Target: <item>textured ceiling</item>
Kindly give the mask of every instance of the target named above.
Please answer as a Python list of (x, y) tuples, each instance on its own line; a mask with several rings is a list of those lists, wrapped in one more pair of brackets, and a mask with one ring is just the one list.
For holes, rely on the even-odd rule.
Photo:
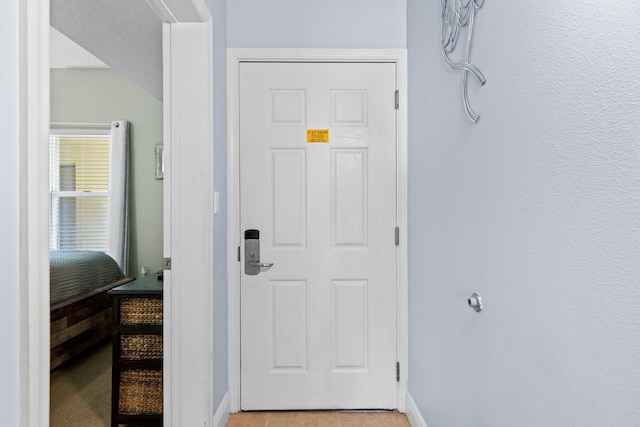
[(85, 49), (107, 65), (147, 91), (156, 98), (162, 99), (162, 21), (144, 0), (51, 0), (51, 26)]
[(50, 26), (50, 68), (110, 68), (93, 55), (54, 28)]

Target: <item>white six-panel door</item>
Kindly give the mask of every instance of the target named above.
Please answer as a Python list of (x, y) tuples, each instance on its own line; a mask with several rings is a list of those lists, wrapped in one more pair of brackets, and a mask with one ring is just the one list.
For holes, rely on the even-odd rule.
[(240, 233), (252, 228), (260, 231), (261, 262), (275, 264), (256, 275), (245, 274), (243, 249), (241, 263), (241, 409), (397, 409), (396, 354), (396, 112), (394, 98), (396, 87), (396, 64), (387, 63), (246, 63), (239, 66)]

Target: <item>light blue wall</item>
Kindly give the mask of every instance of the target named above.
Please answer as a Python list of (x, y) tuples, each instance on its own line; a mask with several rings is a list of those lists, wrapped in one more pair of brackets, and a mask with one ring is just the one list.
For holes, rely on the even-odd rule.
[(213, 59), (214, 121), (214, 188), (220, 195), (220, 214), (214, 216), (214, 406), (218, 407), (229, 387), (228, 365), (228, 308), (227, 237), (227, 166), (226, 97), (226, 45), (227, 41), (226, 26), (226, 0), (206, 0), (213, 17)]
[[(429, 427), (631, 426), (640, 420), (640, 325), (635, 301), (640, 300), (640, 103), (640, 33), (637, 29), (639, 2), (574, 2), (486, 2), (477, 15), (472, 60), (488, 77), (484, 88), (469, 78), (469, 101), (482, 117), (476, 126), (469, 123), (461, 104), (461, 75), (445, 68), (439, 52), (441, 1), (408, 0), (409, 98), (409, 253), (410, 391)], [(467, 308), (467, 298), (476, 290), (484, 297), (485, 310), (479, 314)]]
[(228, 16), (227, 24), (228, 34), (228, 46), (239, 48), (406, 48), (406, 0), (282, 0), (272, 1), (250, 0), (231, 0), (227, 4)]
[[(0, 417), (2, 425), (13, 426), (19, 425), (20, 397), (19, 373), (20, 367), (19, 350), (20, 346), (19, 337), (19, 252), (20, 248), (18, 232), (19, 228), (18, 134), (19, 118), (18, 90), (19, 86), (18, 75), (18, 27), (18, 0), (3, 2), (3, 10), (0, 16), (0, 56), (4, 64), (0, 68), (0, 143), (3, 152), (0, 158), (0, 196), (2, 200), (0, 207), (0, 221), (2, 225), (2, 242), (0, 246), (0, 268), (3, 278), (0, 294), (0, 336), (2, 340), (0, 347)], [(9, 68), (6, 64), (14, 64)]]

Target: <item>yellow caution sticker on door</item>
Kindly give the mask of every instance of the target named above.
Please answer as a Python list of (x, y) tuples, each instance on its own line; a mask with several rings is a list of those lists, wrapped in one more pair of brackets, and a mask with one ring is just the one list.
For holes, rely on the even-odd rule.
[(307, 143), (329, 143), (329, 129), (307, 129)]

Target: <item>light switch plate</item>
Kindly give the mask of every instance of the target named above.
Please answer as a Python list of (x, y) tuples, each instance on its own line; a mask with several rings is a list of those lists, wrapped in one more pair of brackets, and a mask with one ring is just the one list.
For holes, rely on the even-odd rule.
[(218, 191), (214, 191), (214, 215), (218, 215), (220, 212), (220, 196)]

